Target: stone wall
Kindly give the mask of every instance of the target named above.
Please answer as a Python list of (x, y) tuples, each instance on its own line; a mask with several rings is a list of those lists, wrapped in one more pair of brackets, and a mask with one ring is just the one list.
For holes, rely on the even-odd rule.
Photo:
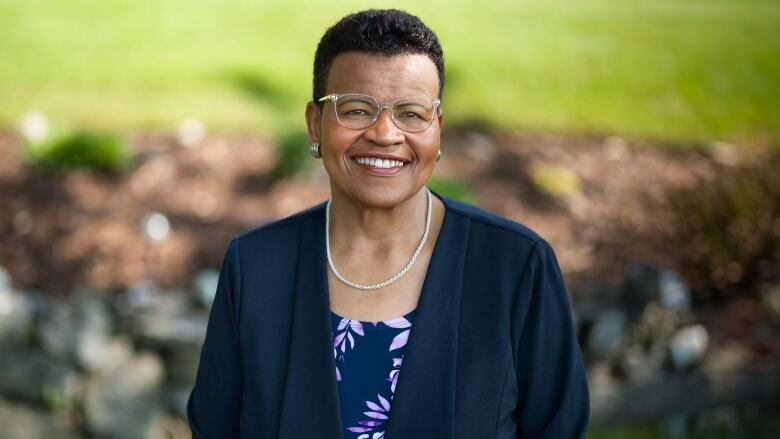
[[(199, 273), (188, 290), (163, 291), (150, 281), (140, 283), (117, 295), (94, 289), (74, 290), (66, 300), (55, 300), (38, 291), (15, 291), (6, 270), (0, 272), (0, 438), (56, 437), (65, 438), (85, 437), (130, 439), (191, 437), (185, 419), (186, 403), (195, 375), (219, 272), (210, 269)], [(633, 266), (622, 280), (577, 283), (572, 287), (575, 319), (588, 367), (592, 404), (592, 425), (599, 427), (631, 422), (663, 422), (683, 438), (692, 425), (703, 422), (726, 422), (732, 429), (759, 419), (765, 413), (780, 413), (780, 361), (767, 350), (762, 355), (739, 341), (724, 339), (705, 312), (693, 309), (689, 290), (676, 273), (645, 266)], [(769, 327), (775, 330), (780, 319), (780, 286), (768, 286), (762, 296)]]

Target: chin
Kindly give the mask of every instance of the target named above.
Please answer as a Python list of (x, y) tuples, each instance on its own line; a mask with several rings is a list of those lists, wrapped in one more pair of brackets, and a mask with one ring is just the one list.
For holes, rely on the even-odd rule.
[(393, 208), (404, 202), (413, 196), (416, 192), (410, 189), (406, 189), (386, 187), (361, 187), (350, 191), (346, 193), (349, 198), (368, 206), (379, 208)]

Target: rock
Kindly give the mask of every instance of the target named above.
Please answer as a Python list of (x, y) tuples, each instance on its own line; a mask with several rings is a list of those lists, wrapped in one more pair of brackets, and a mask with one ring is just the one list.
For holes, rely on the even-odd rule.
[(680, 275), (676, 272), (667, 270), (662, 272), (659, 278), (659, 287), (660, 301), (663, 306), (669, 309), (680, 311), (684, 311), (690, 308), (691, 295), (688, 287), (683, 281)]
[(773, 321), (778, 322), (780, 321), (780, 284), (765, 284), (760, 287), (759, 293), (762, 304), (767, 313)]
[(721, 165), (733, 167), (739, 164), (740, 160), (739, 148), (734, 144), (718, 141), (720, 142), (713, 142), (711, 145), (712, 158)]
[(162, 241), (167, 237), (170, 231), (170, 223), (167, 217), (161, 213), (151, 213), (144, 218), (142, 225), (142, 229), (146, 238), (155, 243)]
[(196, 345), (200, 346), (205, 338), (208, 316), (200, 314), (189, 314), (177, 316), (173, 316), (154, 313), (142, 313), (135, 317), (133, 326), (135, 334), (145, 339), (161, 345)]
[[(621, 386), (616, 392), (604, 393), (591, 392), (591, 425), (624, 424), (662, 419), (670, 415), (692, 417), (712, 407), (743, 407), (751, 405), (769, 409), (776, 413), (777, 397), (780, 393), (780, 363), (775, 359), (756, 364), (731, 376), (714, 380), (699, 371), (693, 369), (692, 373), (667, 375), (662, 381), (649, 383), (639, 386)], [(748, 435), (728, 435), (723, 437), (756, 437)], [(706, 435), (697, 437), (719, 437)]]
[(177, 383), (166, 385), (163, 391), (163, 400), (166, 408), (174, 414), (186, 420), (186, 407), (193, 385), (194, 380), (187, 383)]
[(155, 354), (142, 354), (125, 362), (118, 367), (92, 377), (86, 387), (83, 406), (85, 424), (89, 432), (96, 436), (120, 439), (153, 438), (164, 437), (165, 432), (161, 424), (164, 418), (157, 389), (163, 381), (164, 370), (162, 362)]
[(611, 372), (609, 364), (605, 362), (595, 364), (588, 368), (588, 380), (589, 391), (593, 396), (597, 395), (606, 397), (614, 394), (620, 390), (620, 382)]
[(623, 138), (615, 136), (610, 136), (605, 139), (603, 143), (604, 153), (609, 160), (618, 162), (626, 160), (630, 155), (627, 143)]
[(159, 421), (159, 430), (164, 432), (164, 439), (177, 438), (188, 438), (192, 436), (192, 433), (189, 426), (185, 418), (167, 414)]
[(572, 306), (582, 321), (594, 321), (601, 310), (607, 306), (615, 307), (620, 306), (624, 288), (621, 282), (602, 279), (582, 279), (571, 287)]
[(190, 309), (190, 300), (186, 293), (180, 290), (162, 291), (152, 280), (146, 280), (133, 285), (125, 292), (117, 296), (115, 303), (115, 307), (120, 316), (132, 318), (136, 314), (153, 314), (169, 316), (175, 316), (180, 315), (186, 312)]
[(125, 292), (116, 297), (114, 305), (118, 313), (123, 316), (128, 316), (140, 309), (151, 307), (159, 302), (160, 290), (156, 283), (150, 279), (146, 279), (130, 286)]
[(79, 329), (82, 332), (92, 332), (106, 334), (113, 332), (114, 328), (113, 318), (107, 293), (99, 290), (87, 290), (76, 290), (73, 300)]
[(43, 351), (56, 359), (61, 361), (70, 362), (75, 360), (74, 355), (78, 341), (77, 330), (77, 326), (73, 314), (72, 309), (60, 303), (49, 303), (48, 306), (41, 315), (38, 325), (38, 338)]
[(182, 146), (191, 147), (197, 146), (203, 139), (206, 133), (206, 130), (204, 126), (198, 119), (189, 118), (180, 122), (177, 131), (177, 140)]
[(48, 120), (43, 112), (34, 110), (23, 114), (18, 123), (18, 131), (21, 137), (27, 141), (35, 143), (42, 141), (48, 136), (49, 128)]
[(13, 403), (0, 399), (0, 437), (8, 439), (52, 438), (63, 439), (75, 439), (81, 437), (65, 423), (61, 417), (54, 416), (49, 412), (30, 406)]
[(633, 345), (624, 351), (620, 365), (628, 381), (633, 384), (637, 385), (641, 385), (652, 382), (657, 382), (663, 379), (665, 355), (665, 350), (662, 344), (654, 344), (648, 350), (639, 345)]
[(471, 160), (479, 161), (483, 163), (490, 163), (496, 155), (497, 149), (491, 137), (487, 135), (477, 132), (471, 131), (466, 133), (468, 143), (469, 147), (464, 150)]
[(5, 349), (0, 357), (0, 394), (35, 404), (64, 405), (70, 405), (77, 396), (80, 385), (79, 377), (75, 370), (68, 365), (51, 359), (42, 352), (28, 349)]
[(643, 345), (654, 344), (661, 344), (666, 345), (682, 322), (682, 316), (677, 312), (664, 307), (656, 301), (652, 301), (646, 305), (638, 324), (635, 325), (632, 332), (632, 342)]
[(626, 269), (626, 304), (629, 317), (632, 320), (636, 320), (643, 312), (648, 303), (657, 299), (659, 290), (659, 271), (654, 267), (642, 264), (629, 264)]
[(709, 341), (709, 336), (707, 330), (703, 325), (698, 324), (684, 327), (679, 329), (673, 336), (670, 342), (669, 347), (672, 362), (676, 369), (681, 370), (685, 370), (700, 361), (704, 355), (707, 349)]
[(211, 269), (200, 271), (195, 278), (192, 288), (193, 298), (196, 304), (201, 307), (210, 308), (215, 298), (220, 273), (218, 271)]
[(737, 342), (733, 341), (731, 342), (721, 343), (712, 346), (703, 361), (702, 368), (705, 374), (712, 377), (725, 374), (733, 374), (738, 372), (749, 365), (753, 358), (753, 353), (747, 348)]
[(35, 310), (33, 301), (22, 295), (16, 293), (11, 290), (3, 290), (0, 285), (0, 346), (5, 345), (9, 345), (26, 344), (30, 338), (34, 330)]
[(112, 339), (114, 329), (113, 318), (108, 301), (103, 293), (93, 290), (80, 290), (75, 293), (70, 305), (61, 303), (51, 304), (41, 313), (40, 322), (38, 326), (39, 341), (44, 351), (53, 357), (66, 362), (75, 362), (84, 369), (93, 370), (110, 366), (112, 362), (123, 360), (123, 354), (129, 349), (120, 342)]
[(0, 294), (11, 293), (13, 290), (12, 282), (10, 274), (3, 266), (0, 266)]
[(178, 316), (169, 316), (149, 313), (145, 313), (134, 318), (134, 332), (139, 338), (139, 345), (153, 350), (159, 353), (164, 357), (169, 368), (169, 380), (190, 383), (194, 381), (198, 366), (201, 346), (205, 338), (208, 316), (200, 314), (190, 314)]
[(619, 310), (614, 309), (603, 311), (598, 315), (589, 333), (587, 347), (589, 353), (596, 359), (605, 359), (615, 356), (623, 346), (624, 342), (627, 323), (627, 319), (625, 314)]
[(77, 352), (77, 357), (80, 365), (85, 369), (91, 371), (105, 371), (117, 368), (131, 357), (133, 353), (132, 343), (125, 337), (111, 337), (101, 334), (92, 332), (84, 334), (79, 340)]

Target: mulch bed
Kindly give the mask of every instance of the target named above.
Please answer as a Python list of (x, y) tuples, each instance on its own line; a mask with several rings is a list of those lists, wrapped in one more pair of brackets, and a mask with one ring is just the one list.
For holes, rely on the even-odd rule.
[[(0, 264), (9, 270), (17, 287), (38, 289), (53, 295), (65, 294), (81, 284), (117, 291), (150, 276), (167, 288), (184, 288), (199, 269), (219, 266), (230, 238), (240, 232), (320, 202), (328, 197), (328, 179), (320, 164), (298, 177), (274, 181), (268, 177), (277, 159), (271, 141), (262, 135), (236, 134), (208, 135), (197, 147), (181, 147), (172, 135), (156, 133), (135, 134), (129, 140), (140, 154), (136, 166), (120, 176), (83, 171), (44, 175), (25, 166), (18, 158), (18, 139), (8, 132), (0, 135)], [(674, 268), (680, 249), (673, 240), (678, 226), (669, 194), (692, 189), (718, 171), (717, 163), (699, 149), (656, 145), (614, 137), (592, 136), (575, 137), (536, 133), (498, 134), (462, 132), (443, 135), (444, 156), (437, 166), (436, 175), (470, 183), (481, 206), (529, 226), (552, 243), (568, 281), (575, 283), (582, 279), (623, 275), (627, 261)], [(540, 192), (529, 176), (529, 167), (536, 162), (567, 167), (581, 178), (581, 190), (575, 195), (555, 199)], [(157, 244), (146, 238), (141, 228), (145, 217), (154, 211), (165, 214), (172, 227), (167, 239)]]

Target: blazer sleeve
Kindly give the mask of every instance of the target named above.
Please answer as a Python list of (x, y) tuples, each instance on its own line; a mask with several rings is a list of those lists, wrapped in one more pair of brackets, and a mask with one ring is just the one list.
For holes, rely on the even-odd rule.
[(514, 322), (519, 322), (519, 327), (513, 328), (513, 341), (515, 348), (515, 363), (519, 393), (517, 413), (518, 437), (527, 438), (584, 438), (587, 430), (589, 414), (589, 395), (585, 370), (575, 333), (569, 301), (557, 259), (550, 245), (540, 238), (534, 246), (525, 264), (514, 309)]
[(205, 340), (201, 352), (195, 384), (191, 392), (187, 405), (187, 417), (194, 439), (239, 437), (239, 424), (242, 396), (242, 381), (241, 358), (238, 329), (238, 307), (240, 296), (240, 271), (237, 239), (232, 239), (225, 256), (220, 272), (216, 294), (210, 312)]

